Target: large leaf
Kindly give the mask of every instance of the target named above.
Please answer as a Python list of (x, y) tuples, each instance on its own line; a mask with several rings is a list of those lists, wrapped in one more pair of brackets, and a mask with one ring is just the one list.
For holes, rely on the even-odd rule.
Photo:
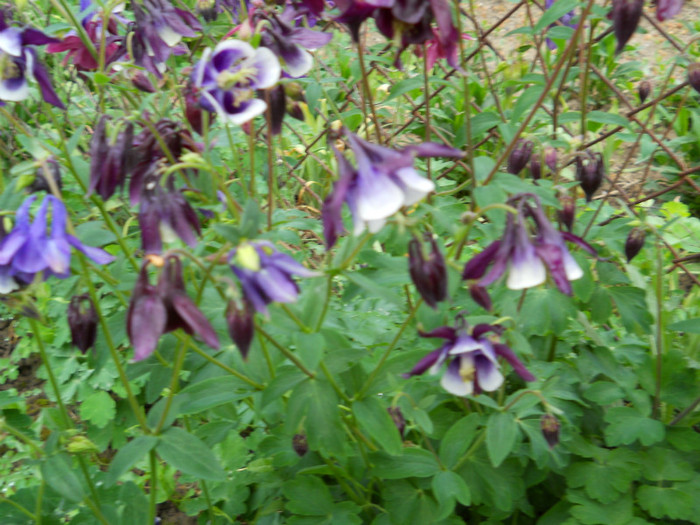
[(122, 475), (132, 468), (151, 450), (155, 447), (158, 442), (158, 438), (154, 436), (139, 436), (134, 439), (123, 446), (119, 450), (112, 460), (105, 482), (108, 487), (115, 484)]
[(209, 448), (198, 438), (179, 427), (171, 427), (160, 436), (160, 441), (155, 449), (164, 461), (186, 474), (206, 480), (221, 481), (226, 480), (226, 473), (221, 467), (217, 459)]
[(487, 436), (486, 440), (488, 456), (493, 466), (498, 467), (512, 451), (516, 443), (519, 433), (518, 427), (513, 415), (506, 413), (495, 413), (490, 416), (487, 425)]
[(353, 403), (352, 409), (356, 419), (362, 431), (366, 432), (375, 441), (388, 453), (392, 455), (396, 455), (401, 454), (402, 448), (402, 441), (398, 430), (387, 409), (377, 397), (368, 397), (364, 399)]
[(642, 416), (632, 407), (614, 407), (609, 409), (604, 418), (609, 424), (605, 429), (605, 438), (607, 446), (612, 446), (627, 445), (639, 440), (643, 445), (648, 446), (660, 441), (664, 438), (665, 429), (663, 424), (659, 421)]
[(436, 474), (440, 471), (440, 466), (433, 454), (424, 449), (418, 448), (406, 448), (400, 456), (390, 456), (384, 453), (377, 453), (372, 455), (372, 461), (374, 465), (374, 474), (380, 478), (391, 479), (402, 479), (412, 477), (430, 477)]
[(86, 495), (85, 489), (77, 476), (70, 457), (66, 453), (61, 453), (49, 457), (42, 463), (41, 468), (42, 477), (47, 484), (60, 495), (71, 501), (78, 502), (83, 500)]

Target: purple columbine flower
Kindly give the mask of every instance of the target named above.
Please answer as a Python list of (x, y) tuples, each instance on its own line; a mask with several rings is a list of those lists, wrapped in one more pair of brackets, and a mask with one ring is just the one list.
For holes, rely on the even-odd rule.
[(502, 333), (502, 328), (496, 325), (478, 324), (468, 334), (466, 322), (461, 321), (461, 325), (456, 328), (444, 326), (427, 333), (419, 332), (420, 337), (441, 338), (447, 340), (443, 346), (431, 352), (418, 362), (411, 371), (402, 376), (406, 378), (422, 374), (428, 370), (432, 375), (437, 374), (445, 362), (449, 361), (447, 368), (441, 379), (441, 386), (453, 395), (464, 396), (493, 391), (499, 388), (504, 380), (497, 357), (503, 357), (525, 381), (532, 381), (536, 379), (507, 345), (493, 342), (485, 336), (488, 332)]
[(278, 82), (281, 72), (280, 64), (273, 52), (263, 46), (255, 49), (246, 42), (235, 40), (227, 40), (218, 44), (213, 51), (206, 49), (200, 61), (195, 66), (192, 76), (192, 80), (195, 86), (200, 89), (200, 104), (206, 110), (216, 113), (224, 120), (240, 125), (263, 113), (268, 106), (264, 101), (255, 97), (255, 90), (270, 88)]
[(150, 285), (147, 268), (150, 261), (146, 261), (142, 268), (133, 291), (127, 314), (127, 334), (134, 348), (133, 362), (145, 359), (155, 351), (161, 335), (180, 328), (190, 335), (198, 334), (206, 344), (215, 349), (220, 347), (215, 330), (187, 294), (183, 280), (181, 262), (176, 256), (171, 255), (166, 258), (164, 267), (159, 277), (157, 286)]
[(267, 305), (272, 302), (290, 303), (297, 300), (299, 289), (292, 276), (309, 277), (319, 276), (317, 272), (308, 269), (288, 255), (277, 251), (272, 243), (265, 241), (254, 241), (243, 243), (229, 253), (229, 260), (232, 270), (240, 281), (244, 296), (256, 311), (268, 315)]
[(72, 297), (67, 310), (67, 317), (70, 330), (72, 343), (84, 354), (95, 344), (97, 333), (98, 316), (94, 305), (88, 293), (80, 295), (76, 295)]
[(132, 2), (135, 19), (134, 36), (132, 44), (133, 57), (136, 64), (144, 67), (159, 78), (165, 70), (165, 63), (171, 54), (181, 54), (185, 52), (184, 48), (178, 46), (183, 37), (193, 38), (197, 36), (197, 32), (201, 30), (201, 26), (196, 18), (191, 12), (176, 8), (166, 0), (143, 0), (142, 6), (137, 2)]
[(426, 235), (430, 244), (430, 250), (426, 258), (423, 245), (416, 237), (409, 241), (409, 273), (414, 284), (422, 297), (429, 306), (437, 309), (437, 303), (447, 298), (447, 269), (444, 257), (440, 251), (434, 238), (430, 235)]
[(122, 187), (131, 168), (133, 137), (133, 125), (128, 121), (113, 142), (108, 139), (106, 123), (109, 118), (104, 114), (100, 119), (94, 131), (90, 149), (91, 162), (90, 171), (90, 180), (88, 194), (97, 193), (105, 200), (109, 199), (118, 188)]
[[(26, 199), (17, 212), (14, 229), (0, 242), (0, 265), (10, 265), (10, 273), (16, 280), (26, 283), (31, 283), (37, 273), (43, 272), (44, 279), (52, 274), (62, 279), (70, 275), (70, 263), (71, 247), (78, 249), (98, 264), (106, 264), (114, 260), (113, 256), (101, 249), (83, 245), (79, 239), (66, 232), (66, 209), (61, 200), (52, 195), (46, 195), (33, 221), (30, 221), (29, 210), (36, 197), (35, 195)], [(47, 218), (49, 206), (51, 207), (52, 222), (49, 228)]]
[(366, 228), (374, 234), (384, 226), (388, 218), (404, 206), (409, 206), (418, 202), (436, 187), (431, 180), (420, 175), (413, 166), (414, 157), (463, 157), (463, 152), (451, 147), (435, 143), (426, 143), (409, 146), (399, 151), (376, 145), (366, 141), (351, 132), (345, 132), (357, 162), (356, 170), (336, 149), (340, 178), (333, 190), (325, 200), (322, 212), (325, 239), (328, 248), (333, 246), (339, 233), (343, 231), (341, 212), (343, 202), (347, 202), (353, 217), (355, 235), (362, 233)]
[(673, 17), (678, 14), (681, 10), (683, 6), (683, 0), (658, 0), (656, 4), (656, 16), (659, 21), (664, 21)]
[(368, 18), (372, 16), (377, 8), (391, 8), (394, 4), (395, 0), (335, 0), (334, 3), (340, 9), (341, 13), (334, 21), (346, 24), (350, 31), (354, 42), (359, 42), (359, 35), (361, 24)]
[[(568, 232), (560, 232), (553, 227), (542, 210), (539, 200), (534, 194), (517, 194), (508, 200), (510, 204), (517, 204), (517, 217), (509, 213), (503, 238), (493, 242), (481, 253), (472, 258), (465, 266), (462, 278), (478, 280), (478, 285), (484, 287), (496, 281), (508, 270), (506, 284), (508, 288), (518, 290), (533, 287), (544, 283), (548, 269), (557, 287), (564, 293), (570, 295), (572, 291), (570, 281), (583, 277), (583, 272), (567, 249), (565, 241), (575, 243), (593, 255), (597, 255), (595, 249), (582, 239)], [(535, 224), (535, 234), (534, 238), (529, 234), (526, 216), (532, 217)], [(535, 207), (528, 204), (527, 199), (535, 200)]]
[(49, 75), (44, 67), (39, 61), (35, 50), (28, 46), (41, 45), (59, 42), (59, 40), (48, 36), (35, 29), (29, 28), (22, 29), (6, 24), (5, 15), (0, 9), (0, 106), (3, 101), (20, 101), (29, 97), (29, 86), (28, 79), (36, 79), (44, 101), (62, 109), (66, 108), (58, 97), (51, 84)]

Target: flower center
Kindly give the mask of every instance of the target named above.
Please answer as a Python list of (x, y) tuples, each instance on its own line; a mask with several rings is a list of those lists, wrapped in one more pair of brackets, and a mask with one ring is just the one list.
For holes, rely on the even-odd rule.
[(469, 359), (461, 359), (460, 362), (459, 374), (463, 382), (468, 383), (473, 381), (475, 377), (475, 368), (473, 360)]
[(221, 71), (217, 76), (216, 81), (219, 88), (223, 90), (229, 91), (235, 88), (249, 88), (257, 73), (257, 69), (253, 67), (239, 67), (236, 71), (227, 70)]
[(0, 52), (0, 79), (5, 80), (17, 79), (22, 77), (22, 71), (18, 64), (14, 60), (12, 56), (8, 54)]

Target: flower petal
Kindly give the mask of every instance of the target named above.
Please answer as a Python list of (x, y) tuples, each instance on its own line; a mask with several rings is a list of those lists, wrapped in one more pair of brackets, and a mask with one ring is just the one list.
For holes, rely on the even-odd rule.
[(206, 344), (215, 349), (219, 349), (220, 345), (215, 330), (203, 314), (186, 294), (182, 293), (177, 293), (171, 298), (173, 307), (177, 313), (185, 322), (193, 332), (200, 336)]
[(504, 380), (503, 376), (499, 370), (497, 364), (495, 364), (484, 356), (477, 356), (475, 360), (476, 375), (480, 388), (489, 392), (494, 391), (500, 387)]
[(465, 396), (470, 395), (473, 391), (473, 381), (464, 381), (461, 373), (463, 368), (468, 368), (473, 367), (473, 361), (470, 355), (466, 355), (454, 359), (448, 366), (441, 380), (441, 386), (448, 392), (458, 396)]
[(414, 168), (404, 168), (396, 171), (395, 175), (399, 180), (404, 193), (404, 205), (409, 206), (423, 199), (429, 193), (435, 190), (435, 184), (429, 179), (418, 174)]

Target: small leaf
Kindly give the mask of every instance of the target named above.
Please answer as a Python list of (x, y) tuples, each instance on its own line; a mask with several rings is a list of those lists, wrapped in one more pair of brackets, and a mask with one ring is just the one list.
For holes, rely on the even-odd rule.
[(76, 474), (70, 458), (67, 454), (63, 453), (51, 456), (42, 464), (41, 469), (43, 479), (50, 487), (62, 496), (71, 501), (78, 502), (83, 500), (86, 494), (84, 488)]
[(550, 8), (545, 11), (540, 19), (535, 26), (534, 30), (537, 32), (541, 31), (546, 27), (556, 21), (564, 15), (573, 10), (574, 10), (578, 3), (578, 0), (556, 0)]
[(320, 478), (310, 475), (302, 475), (290, 481), (285, 482), (282, 488), (283, 495), (289, 500), (286, 507), (291, 513), (310, 516), (324, 516), (333, 513), (333, 499), (327, 486)]
[(478, 414), (473, 413), (457, 421), (445, 434), (441, 442), (439, 450), (439, 456), (442, 462), (451, 467), (453, 467), (465, 452), (476, 436), (476, 430), (480, 422), (481, 418)]
[(648, 446), (660, 441), (664, 438), (665, 431), (664, 426), (660, 421), (641, 416), (633, 407), (613, 407), (606, 413), (604, 418), (609, 424), (604, 431), (606, 444), (609, 446), (627, 445), (639, 440), (643, 445)]
[(469, 488), (464, 479), (456, 473), (452, 471), (441, 471), (432, 479), (432, 488), (437, 500), (441, 503), (444, 499), (449, 498), (455, 499), (460, 503), (468, 507), (471, 503), (471, 497)]
[(398, 430), (387, 410), (380, 400), (374, 397), (368, 397), (362, 400), (357, 401), (351, 406), (356, 419), (361, 429), (365, 432), (383, 448), (388, 453), (392, 455), (397, 455), (401, 454), (402, 448), (402, 441)]
[(493, 466), (497, 467), (503, 462), (513, 449), (519, 434), (519, 430), (516, 422), (512, 415), (507, 413), (498, 413), (490, 415), (487, 425), (487, 435), (486, 440), (488, 456)]
[(112, 460), (109, 469), (105, 482), (106, 486), (111, 486), (115, 484), (123, 474), (132, 468), (151, 450), (155, 447), (158, 442), (158, 438), (154, 436), (139, 436), (120, 448)]
[(637, 499), (641, 508), (645, 510), (653, 517), (659, 519), (686, 520), (695, 523), (697, 516), (695, 510), (695, 499), (693, 495), (681, 491), (674, 487), (642, 486), (637, 492)]
[(440, 471), (440, 467), (436, 459), (429, 451), (419, 448), (405, 448), (401, 456), (390, 456), (384, 453), (376, 453), (371, 456), (374, 464), (374, 474), (380, 478), (393, 479), (402, 479), (410, 477), (431, 477)]
[(668, 329), (676, 331), (680, 331), (688, 333), (700, 334), (700, 318), (694, 318), (677, 322), (672, 324), (668, 326)]
[(186, 474), (206, 480), (221, 481), (226, 480), (226, 472), (221, 468), (217, 459), (209, 448), (198, 438), (179, 427), (171, 427), (160, 436), (160, 441), (155, 449), (164, 461)]
[(81, 403), (79, 411), (82, 418), (89, 421), (99, 428), (104, 428), (109, 422), (114, 420), (116, 413), (116, 403), (108, 393), (103, 391), (99, 391), (90, 395)]

